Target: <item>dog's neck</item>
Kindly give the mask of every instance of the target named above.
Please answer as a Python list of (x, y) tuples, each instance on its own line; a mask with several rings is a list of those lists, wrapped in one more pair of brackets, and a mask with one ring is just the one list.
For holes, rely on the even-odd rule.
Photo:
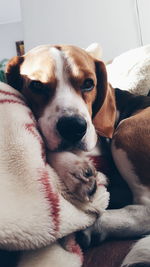
[(120, 121), (127, 118), (132, 116), (134, 114), (139, 110), (144, 109), (150, 106), (150, 97), (148, 96), (134, 95), (131, 93), (125, 90), (121, 90), (117, 88), (115, 90), (115, 94), (117, 110), (118, 115), (117, 113), (116, 127)]

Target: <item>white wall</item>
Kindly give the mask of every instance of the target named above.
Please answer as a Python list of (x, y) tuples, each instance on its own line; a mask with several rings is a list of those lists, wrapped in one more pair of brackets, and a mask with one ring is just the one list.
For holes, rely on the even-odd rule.
[(135, 0), (21, 0), (22, 13), (24, 24), (24, 36), (26, 51), (37, 45), (47, 43), (68, 43), (78, 45), (82, 47), (86, 47), (91, 43), (95, 41), (99, 42), (102, 46), (104, 51), (104, 59), (108, 60), (126, 50), (140, 45), (140, 41), (135, 4)]
[(16, 52), (15, 42), (18, 41), (23, 40), (23, 30), (22, 23), (20, 22), (15, 22), (17, 23), (0, 24), (0, 60), (4, 59), (5, 58), (9, 59), (18, 54)]
[(18, 41), (23, 40), (23, 29), (21, 19), (21, 17), (20, 0), (0, 0), (0, 60), (6, 58), (8, 59), (16, 55), (16, 51), (15, 42)]
[(20, 0), (0, 0), (0, 24), (3, 24), (16, 22), (21, 21), (21, 13), (20, 4)]
[(138, 0), (139, 8), (139, 14), (141, 26), (142, 38), (143, 44), (149, 44), (150, 42), (150, 0)]

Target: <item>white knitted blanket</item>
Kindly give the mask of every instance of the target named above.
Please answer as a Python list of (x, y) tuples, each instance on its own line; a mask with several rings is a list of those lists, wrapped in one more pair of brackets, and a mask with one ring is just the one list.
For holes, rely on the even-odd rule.
[(21, 267), (60, 267), (78, 267), (82, 265), (82, 254), (79, 247), (72, 240), (68, 246), (69, 252), (63, 249), (57, 241), (60, 238), (92, 224), (96, 218), (95, 213), (99, 213), (107, 207), (108, 201), (108, 197), (104, 187), (98, 187), (97, 191), (94, 196), (93, 200), (90, 204), (82, 206), (82, 209), (73, 205), (67, 200), (63, 196), (60, 179), (55, 172), (46, 161), (44, 144), (40, 135), (36, 128), (36, 122), (30, 110), (25, 104), (23, 97), (19, 92), (4, 83), (0, 83), (0, 248), (14, 250), (35, 250), (30, 252), (25, 252), (23, 257), (19, 265)]

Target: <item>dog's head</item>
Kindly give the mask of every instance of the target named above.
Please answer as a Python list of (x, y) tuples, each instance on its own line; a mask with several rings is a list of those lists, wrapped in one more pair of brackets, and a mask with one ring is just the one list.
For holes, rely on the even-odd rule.
[(69, 148), (79, 148), (83, 150), (90, 150), (95, 146), (97, 139), (96, 129), (103, 136), (111, 137), (113, 130), (115, 115), (115, 106), (113, 92), (107, 82), (106, 68), (103, 62), (95, 59), (89, 53), (82, 49), (72, 46), (61, 45), (57, 46), (45, 45), (34, 48), (25, 55), (21, 57), (15, 57), (8, 63), (6, 71), (7, 79), (9, 84), (18, 90), (24, 95), (38, 122), (39, 128), (46, 140), (48, 148), (53, 151), (58, 150), (63, 150)]

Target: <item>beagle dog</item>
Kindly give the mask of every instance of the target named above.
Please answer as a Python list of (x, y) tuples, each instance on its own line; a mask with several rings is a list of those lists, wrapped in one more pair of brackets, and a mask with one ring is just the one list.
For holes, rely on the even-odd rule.
[[(108, 210), (96, 221), (95, 225), (85, 231), (86, 240), (89, 245), (92, 233), (98, 234), (100, 242), (109, 236), (122, 237), (139, 237), (150, 233), (150, 225), (149, 223), (150, 215), (150, 144), (149, 140), (150, 134), (150, 115), (149, 98), (144, 100), (134, 101), (137, 98), (126, 92), (115, 91), (107, 82), (107, 75), (105, 66), (103, 62), (94, 58), (90, 53), (73, 46), (60, 45), (58, 46), (44, 45), (33, 49), (23, 56), (14, 58), (8, 63), (6, 71), (7, 79), (9, 84), (18, 90), (20, 90), (25, 97), (37, 120), (39, 129), (44, 138), (48, 151), (48, 159), (52, 166), (62, 178), (67, 190), (70, 194), (71, 202), (75, 198), (81, 201), (89, 201), (96, 190), (97, 185), (96, 181), (97, 173), (92, 163), (89, 159), (89, 154), (95, 153), (95, 148), (97, 145), (97, 135), (112, 139), (111, 146), (113, 158), (119, 171), (128, 184), (134, 196), (134, 204), (117, 210)], [(135, 263), (148, 262), (150, 265), (150, 253), (145, 255), (148, 244), (144, 241), (144, 246), (140, 248), (143, 258), (139, 258), (137, 255), (138, 248), (133, 248), (133, 256), (129, 252), (129, 257), (122, 266), (130, 266)], [(101, 179), (101, 184), (106, 185), (106, 179), (103, 175)], [(130, 109), (130, 103), (133, 105)]]
[[(113, 126), (115, 119), (115, 106), (114, 93), (111, 87), (107, 83), (107, 77), (104, 63), (95, 59), (84, 50), (73, 46), (58, 46), (44, 45), (35, 48), (22, 57), (15, 57), (8, 63), (6, 73), (8, 83), (16, 89), (21, 91), (36, 118), (39, 129), (45, 141), (48, 152), (47, 155), (49, 162), (63, 180), (67, 193), (70, 193), (69, 200), (73, 202), (78, 199), (80, 201), (89, 201), (95, 192), (97, 187), (97, 172), (88, 156), (86, 155), (86, 151), (90, 151), (95, 148), (97, 141), (97, 131), (101, 132), (104, 128), (108, 135), (111, 136), (113, 131)], [(97, 124), (99, 116), (102, 117), (100, 127), (96, 129), (92, 120)], [(101, 174), (101, 184), (106, 184), (106, 176)], [(99, 109), (102, 106), (108, 112), (102, 116), (103, 111)]]
[(125, 258), (121, 266), (124, 267), (138, 267), (150, 266), (150, 189), (150, 96), (136, 96), (126, 91), (115, 88), (115, 93), (116, 105), (117, 113), (114, 134), (111, 143), (111, 150), (114, 161), (121, 175), (127, 183), (133, 195), (133, 203), (122, 208), (116, 209), (106, 210), (102, 215), (95, 223), (94, 225), (85, 230), (82, 236), (84, 243), (88, 247), (95, 238), (97, 243), (99, 243), (109, 238), (138, 238), (144, 236), (146, 236), (136, 243), (136, 244)]

